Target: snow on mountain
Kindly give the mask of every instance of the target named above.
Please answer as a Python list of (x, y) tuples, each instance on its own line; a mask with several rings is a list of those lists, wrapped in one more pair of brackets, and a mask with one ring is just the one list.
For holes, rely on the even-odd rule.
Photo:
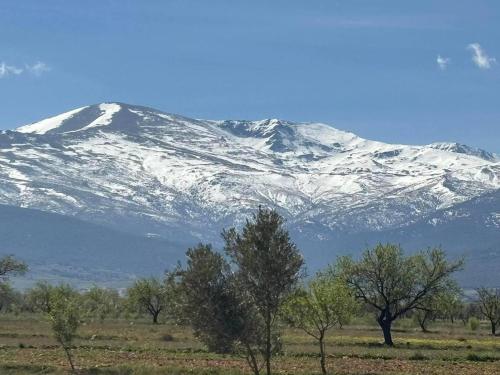
[(44, 134), (59, 127), (64, 121), (72, 117), (77, 113), (86, 108), (87, 107), (83, 107), (46, 119), (39, 122), (19, 127), (16, 131), (24, 133), (29, 133)]
[(498, 157), (494, 154), (480, 149), (457, 143), (434, 143), (429, 146), (436, 149), (442, 150), (465, 154), (479, 157), (486, 160), (493, 161), (497, 160), (498, 162)]
[(0, 133), (0, 203), (62, 214), (142, 235), (150, 233), (166, 238), (182, 235), (195, 239), (215, 241), (222, 227), (240, 222), (260, 204), (275, 207), (286, 216), (293, 231), (308, 238), (320, 236), (326, 241), (337, 233), (379, 232), (405, 227), (436, 212), (500, 189), (500, 159), (485, 151), (453, 143), (418, 146), (396, 145), (367, 140), (325, 124), (292, 122), (275, 119), (256, 121), (224, 121), (196, 120), (143, 107), (117, 103), (104, 103), (80, 108), (43, 121)]

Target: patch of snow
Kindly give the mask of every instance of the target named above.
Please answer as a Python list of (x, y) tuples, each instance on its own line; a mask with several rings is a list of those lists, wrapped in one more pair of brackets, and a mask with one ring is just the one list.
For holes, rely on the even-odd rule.
[(30, 181), (30, 179), (24, 174), (16, 169), (10, 169), (7, 174), (8, 174), (8, 177), (19, 181)]
[(114, 103), (104, 103), (99, 105), (99, 109), (104, 112), (103, 114), (88, 125), (80, 129), (81, 131), (97, 127), (110, 125), (114, 114), (121, 110), (121, 105)]
[(44, 134), (51, 130), (58, 128), (63, 122), (69, 119), (79, 112), (88, 107), (85, 106), (47, 119), (31, 124), (19, 127), (15, 130), (22, 133), (27, 133)]

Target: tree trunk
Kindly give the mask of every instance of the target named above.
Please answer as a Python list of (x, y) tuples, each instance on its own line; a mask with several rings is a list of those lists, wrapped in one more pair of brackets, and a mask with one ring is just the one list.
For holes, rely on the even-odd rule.
[(392, 340), (391, 329), (391, 322), (387, 323), (384, 323), (382, 326), (383, 333), (384, 337), (384, 341), (386, 345), (390, 346), (394, 346), (394, 344)]
[(321, 366), (322, 374), (326, 375), (327, 374), (326, 365), (326, 357), (324, 339), (324, 335), (323, 332), (320, 336), (319, 340), (320, 350), (320, 362)]
[(71, 371), (74, 372), (75, 370), (75, 369), (72, 358), (70, 351), (70, 349), (64, 345), (63, 344), (63, 348), (65, 352), (71, 367)]
[(254, 374), (255, 375), (260, 375), (260, 371), (257, 361), (253, 352), (250, 346), (251, 345), (246, 344), (247, 352), (247, 361)]
[(421, 329), (423, 333), (428, 333), (428, 331), (425, 325), (425, 321), (423, 321), (419, 320), (419, 324)]
[(496, 334), (496, 322), (491, 322), (491, 332), (494, 337)]
[(265, 355), (266, 369), (266, 373), (267, 375), (271, 375), (271, 319), (270, 312), (268, 312), (266, 318), (266, 351)]
[(152, 315), (153, 315), (153, 324), (157, 324), (158, 322), (159, 311), (155, 311)]
[(422, 332), (427, 333), (428, 333), (428, 331), (426, 327), (426, 325), (428, 318), (428, 314), (429, 313), (425, 312), (423, 317), (421, 318), (417, 316), (417, 318), (419, 325), (421, 328)]
[(385, 308), (381, 313), (378, 319), (378, 322), (383, 332), (384, 339), (384, 343), (389, 346), (393, 346), (394, 345), (392, 340), (391, 329), (392, 320), (390, 314)]

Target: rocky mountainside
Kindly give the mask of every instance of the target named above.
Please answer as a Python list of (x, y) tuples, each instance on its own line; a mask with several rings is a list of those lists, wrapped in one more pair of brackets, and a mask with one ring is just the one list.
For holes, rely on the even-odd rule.
[[(481, 223), (460, 230), (471, 230), (467, 237), (478, 245), (471, 253), (475, 256), (489, 250), (480, 244), (484, 230), (493, 230), (493, 236), (500, 244), (500, 213), (498, 206), (500, 183), (500, 158), (492, 153), (456, 143), (441, 143), (422, 146), (396, 145), (367, 140), (324, 124), (314, 123), (298, 123), (273, 119), (258, 121), (213, 121), (192, 119), (147, 108), (119, 103), (105, 103), (80, 108), (15, 130), (0, 132), (0, 204), (66, 216), (119, 233), (169, 242), (171, 249), (168, 262), (175, 263), (188, 245), (201, 241), (218, 241), (221, 228), (240, 223), (260, 204), (277, 208), (287, 219), (294, 238), (301, 246), (312, 268), (333, 259), (337, 253), (360, 250), (359, 238), (365, 239), (367, 243), (387, 235), (405, 244), (407, 236), (395, 236), (418, 226), (427, 240), (417, 246), (439, 244), (457, 254), (461, 249), (439, 236), (440, 228), (453, 227), (469, 215), (475, 215)], [(481, 213), (473, 211), (482, 197), (493, 197), (493, 204), (479, 204)], [(108, 253), (120, 257), (120, 247), (110, 245)], [(32, 230), (29, 225), (21, 225), (20, 232)], [(58, 225), (46, 230), (58, 231)], [(145, 258), (143, 269), (149, 269)], [(138, 245), (137, 252), (145, 251)]]

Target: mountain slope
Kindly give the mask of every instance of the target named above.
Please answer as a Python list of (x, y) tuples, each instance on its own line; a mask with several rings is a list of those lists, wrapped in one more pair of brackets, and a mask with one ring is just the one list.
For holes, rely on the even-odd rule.
[[(0, 204), (36, 209), (73, 217), (140, 236), (150, 233), (161, 238), (187, 238), (191, 240), (218, 241), (222, 227), (240, 223), (260, 204), (277, 208), (288, 220), (290, 228), (307, 253), (314, 254), (316, 248), (328, 248), (330, 240), (367, 233), (373, 238), (384, 232), (407, 228), (434, 214), (500, 189), (500, 161), (496, 155), (459, 144), (434, 144), (426, 146), (393, 145), (367, 140), (324, 124), (291, 122), (274, 119), (258, 121), (214, 121), (190, 119), (144, 107), (115, 103), (105, 103), (80, 108), (43, 121), (0, 133)], [(327, 254), (331, 260), (335, 253)]]
[(152, 236), (138, 236), (57, 214), (24, 208), (0, 205), (0, 255), (14, 254), (18, 257), (28, 260), (30, 271), (26, 276), (28, 285), (40, 278), (46, 278), (52, 280), (64, 280), (89, 285), (95, 282), (107, 285), (122, 285), (138, 276), (153, 272), (160, 274), (177, 261), (178, 248), (184, 248), (188, 243), (178, 240), (174, 242)]

